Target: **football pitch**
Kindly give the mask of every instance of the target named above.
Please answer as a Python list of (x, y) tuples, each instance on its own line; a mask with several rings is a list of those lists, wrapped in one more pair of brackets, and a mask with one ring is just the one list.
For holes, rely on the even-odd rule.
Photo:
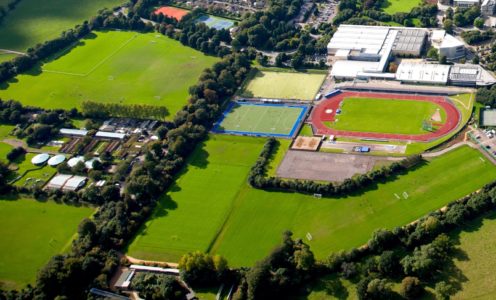
[(45, 265), (52, 256), (63, 252), (70, 244), (72, 237), (77, 231), (77, 226), (84, 217), (89, 217), (94, 210), (84, 207), (75, 207), (50, 201), (42, 203), (29, 199), (12, 200), (3, 198), (0, 201), (0, 212), (2, 216), (0, 220), (0, 258), (0, 289), (22, 288), (29, 283), (33, 284), (38, 270)]
[(326, 76), (325, 74), (300, 73), (292, 72), (257, 71), (247, 82), (240, 93), (240, 96), (246, 97), (282, 99), (313, 100), (316, 95)]
[[(154, 214), (131, 244), (128, 252), (130, 256), (146, 259), (168, 261), (177, 261), (182, 254), (195, 250), (208, 251), (226, 256), (232, 266), (249, 266), (269, 253), (271, 249), (279, 243), (283, 231), (292, 230), (297, 238), (305, 238), (308, 232), (313, 238), (309, 243), (318, 259), (323, 259), (332, 252), (362, 245), (368, 240), (376, 228), (392, 228), (406, 224), (434, 210), (479, 188), (496, 177), (496, 168), (477, 151), (467, 147), (457, 149), (431, 161), (390, 182), (378, 185), (345, 198), (316, 199), (312, 196), (295, 193), (271, 192), (250, 188), (246, 182), (248, 173), (263, 147), (265, 139), (219, 135), (214, 135), (193, 153), (190, 165), (179, 177), (177, 183), (164, 196)], [(403, 191), (409, 194), (408, 199), (398, 199), (394, 194), (403, 195)]]
[(213, 132), (224, 133), (271, 136), (286, 137), (292, 137), (300, 124), (302, 119), (305, 115), (307, 110), (307, 106), (265, 104), (253, 104), (232, 102), (227, 109), (218, 125), (215, 128)]
[(15, 50), (23, 52), (29, 48), (50, 39), (58, 37), (62, 32), (72, 28), (93, 16), (95, 16), (100, 9), (107, 8), (111, 9), (126, 2), (122, 0), (87, 0), (83, 1), (79, 0), (21, 0), (13, 11), (9, 12), (7, 16), (0, 25), (0, 48), (4, 49)]
[(435, 103), (425, 101), (403, 100), (368, 98), (346, 98), (342, 103), (340, 114), (336, 115), (336, 122), (328, 124), (328, 127), (339, 130), (362, 132), (405, 134), (420, 134), (428, 132), (423, 127), (423, 121), (430, 121), (432, 116), (438, 111), (439, 112), (440, 122), (432, 122), (442, 124), (446, 122), (446, 111)]
[(0, 86), (0, 97), (4, 99), (15, 99), (27, 105), (52, 109), (61, 108), (66, 109), (79, 108), (83, 101), (107, 102), (125, 104), (143, 104), (164, 106), (168, 108), (171, 117), (187, 103), (189, 87), (196, 83), (202, 71), (217, 62), (217, 58), (204, 55), (200, 52), (184, 46), (178, 42), (159, 34), (143, 34), (131, 32), (108, 31), (92, 33), (77, 46), (62, 53), (52, 61), (46, 63), (39, 68), (18, 76), (8, 83)]

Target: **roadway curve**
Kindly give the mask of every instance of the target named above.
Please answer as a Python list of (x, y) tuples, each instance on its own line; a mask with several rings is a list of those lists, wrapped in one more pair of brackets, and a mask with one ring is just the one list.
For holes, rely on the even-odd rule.
[[(402, 94), (362, 92), (343, 92), (323, 101), (315, 107), (311, 115), (311, 122), (315, 129), (318, 135), (332, 135), (359, 138), (381, 139), (394, 140), (428, 142), (439, 138), (449, 133), (457, 128), (461, 119), (461, 115), (457, 108), (445, 98), (441, 96), (426, 96)], [(434, 132), (413, 135), (388, 133), (362, 132), (339, 130), (333, 129), (326, 126), (324, 122), (331, 122), (335, 120), (336, 110), (340, 107), (340, 103), (345, 99), (350, 97), (377, 98), (384, 99), (425, 101), (435, 103), (444, 109), (447, 117), (445, 123)], [(326, 113), (330, 108), (333, 113)]]

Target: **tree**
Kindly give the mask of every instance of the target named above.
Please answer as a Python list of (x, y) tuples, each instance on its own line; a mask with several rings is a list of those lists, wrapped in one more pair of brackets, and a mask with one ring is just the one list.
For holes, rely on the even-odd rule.
[(184, 299), (187, 292), (183, 286), (172, 276), (161, 274), (145, 273), (139, 272), (133, 277), (132, 287), (139, 292), (140, 297), (149, 300), (168, 299), (175, 300)]
[(484, 25), (484, 23), (485, 23), (483, 18), (479, 17), (477, 17), (474, 21), (474, 26), (480, 29), (483, 29)]
[(190, 285), (200, 287), (207, 287), (217, 283), (227, 269), (227, 261), (219, 256), (215, 256), (213, 257), (199, 251), (195, 251), (182, 256), (179, 262), (179, 268), (181, 271), (181, 277)]
[(96, 227), (95, 223), (91, 220), (87, 218), (86, 218), (82, 220), (78, 227), (78, 234), (82, 236), (86, 236), (89, 235), (90, 237), (94, 235), (96, 231)]
[(384, 251), (379, 258), (378, 263), (378, 268), (380, 273), (387, 276), (393, 276), (397, 274), (400, 268), (399, 259), (395, 252), (391, 251)]
[(423, 292), (424, 291), (421, 285), (420, 280), (416, 277), (405, 277), (402, 281), (402, 283), (400, 293), (404, 298), (409, 299), (415, 299), (419, 297)]
[(437, 49), (432, 47), (428, 50), (427, 55), (427, 57), (433, 60), (438, 60), (439, 58), (439, 53)]
[(439, 63), (444, 65), (448, 64), (447, 61), (447, 57), (445, 55), (441, 55), (439, 59)]
[(453, 34), (454, 26), (453, 21), (450, 19), (446, 19), (443, 23), (443, 27), (446, 32), (451, 34), (452, 32)]
[(446, 300), (450, 299), (450, 295), (452, 294), (453, 288), (450, 284), (444, 281), (442, 281), (435, 284), (435, 295), (437, 300)]
[(392, 297), (392, 295), (391, 284), (386, 281), (388, 280), (382, 279), (373, 279), (368, 283), (367, 288), (367, 298), (370, 299), (376, 299), (380, 300), (393, 298)]

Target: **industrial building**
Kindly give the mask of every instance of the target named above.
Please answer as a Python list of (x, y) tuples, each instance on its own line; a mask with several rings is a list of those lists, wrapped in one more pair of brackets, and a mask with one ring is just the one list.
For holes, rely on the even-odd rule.
[(427, 30), (420, 28), (411, 28), (371, 26), (341, 25), (333, 36), (327, 47), (329, 55), (335, 55), (336, 61), (330, 74), (339, 79), (353, 79), (358, 77), (373, 78), (392, 77), (384, 73), (386, 68), (390, 60), (393, 55), (404, 56), (420, 56), (425, 46), (427, 35)]

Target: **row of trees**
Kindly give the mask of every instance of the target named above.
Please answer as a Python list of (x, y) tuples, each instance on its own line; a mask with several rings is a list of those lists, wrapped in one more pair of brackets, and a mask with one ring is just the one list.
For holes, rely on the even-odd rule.
[(492, 39), (494, 36), (494, 31), (490, 30), (484, 31), (475, 30), (471, 30), (469, 31), (465, 31), (461, 33), (461, 37), (465, 40), (464, 41), (471, 45), (475, 45)]
[(315, 181), (289, 180), (266, 176), (267, 167), (273, 152), (278, 141), (273, 138), (269, 138), (265, 144), (263, 150), (249, 174), (248, 181), (251, 186), (262, 189), (279, 189), (311, 194), (320, 194), (326, 196), (346, 195), (351, 192), (359, 190), (376, 183), (385, 181), (397, 175), (406, 172), (408, 169), (424, 162), (421, 155), (413, 155), (406, 158), (399, 162), (395, 162), (388, 166), (377, 170), (348, 179), (339, 184), (314, 182)]
[(159, 106), (140, 104), (135, 104), (127, 105), (116, 103), (105, 103), (89, 101), (84, 101), (81, 106), (81, 111), (85, 117), (96, 119), (104, 119), (110, 116), (115, 117), (124, 117), (142, 119), (147, 119), (152, 118), (160, 120), (164, 120), (169, 114), (168, 109), (164, 106)]

